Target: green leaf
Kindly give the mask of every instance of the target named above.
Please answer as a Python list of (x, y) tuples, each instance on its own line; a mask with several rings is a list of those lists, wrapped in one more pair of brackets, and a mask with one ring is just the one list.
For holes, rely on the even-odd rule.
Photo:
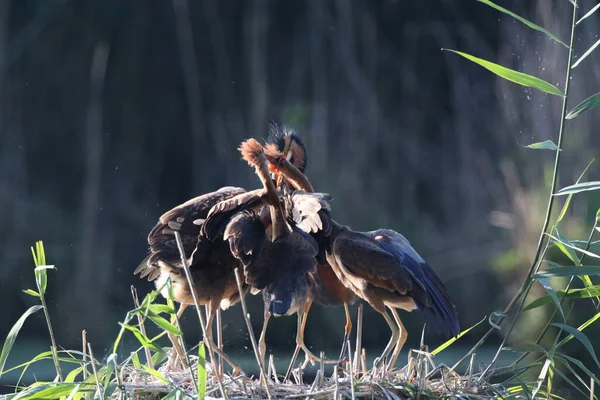
[(157, 314), (164, 313), (170, 314), (174, 314), (175, 310), (171, 307), (165, 304), (150, 304), (149, 306), (149, 310)]
[(74, 389), (79, 387), (80, 383), (59, 383), (37, 382), (28, 388), (18, 393), (14, 400), (23, 399), (31, 400), (36, 399), (57, 399), (64, 396), (68, 396)]
[(553, 363), (550, 370), (549, 375), (550, 380), (550, 373), (554, 374), (555, 373), (563, 379), (567, 383), (584, 396), (584, 398), (588, 396), (590, 391), (588, 386), (574, 370), (565, 362), (567, 366), (575, 375), (578, 380), (583, 384), (587, 391), (587, 393), (582, 390), (579, 386), (572, 381), (564, 374), (560, 370), (560, 368), (556, 368)]
[(555, 292), (548, 279), (544, 277), (538, 277), (537, 279), (540, 284), (544, 287), (549, 294), (549, 295), (554, 302), (560, 312), (562, 316), (564, 322), (566, 319), (561, 304)]
[(506, 314), (502, 312), (494, 311), (496, 312), (492, 312), (488, 318), (488, 321), (490, 325), (496, 329), (501, 331), (502, 327), (498, 324), (502, 322), (497, 323), (494, 321), (492, 319), (493, 316), (497, 317), (500, 321), (505, 318)]
[(518, 20), (527, 26), (533, 29), (543, 33), (550, 37), (552, 39), (561, 44), (567, 48), (570, 48), (567, 44), (563, 42), (556, 36), (547, 30), (539, 26), (516, 14), (500, 6), (499, 6), (488, 0), (478, 0), (478, 1), (498, 10), (508, 15), (509, 15)]
[(30, 295), (34, 297), (40, 297), (40, 294), (37, 292), (31, 289), (25, 289), (27, 290), (23, 290), (23, 292)]
[[(556, 293), (559, 297), (567, 299), (582, 299), (600, 296), (600, 285), (589, 288), (577, 289), (571, 289), (565, 293), (565, 290), (557, 291)], [(548, 295), (536, 299), (522, 309), (526, 311), (533, 309), (549, 304), (553, 302), (552, 298)]]
[(585, 366), (583, 362), (580, 361), (565, 354), (559, 353), (557, 353), (557, 358), (561, 358), (566, 360), (571, 363), (576, 365), (595, 381), (596, 383), (600, 385), (600, 379)]
[[(595, 258), (600, 258), (600, 256), (594, 253), (579, 247), (572, 243), (562, 237), (558, 238), (550, 234), (545, 234), (552, 238), (558, 247), (560, 243), (566, 247), (566, 248), (571, 249), (584, 254), (590, 257)], [(581, 265), (581, 263), (575, 255), (574, 259), (570, 259), (577, 265)], [(556, 232), (560, 234), (557, 229), (556, 228)], [(572, 254), (570, 258), (574, 256)]]
[[(557, 220), (556, 225), (557, 225), (561, 222), (564, 217), (565, 216), (570, 204), (573, 194), (569, 194), (566, 201), (565, 202)], [(594, 161), (594, 159), (592, 159), (588, 164), (579, 177), (575, 183), (579, 183), (590, 167)]]
[(180, 336), (182, 335), (182, 332), (168, 321), (165, 319), (150, 311), (148, 317), (157, 325), (167, 331), (175, 335)]
[(577, 67), (594, 49), (600, 45), (600, 40), (598, 40), (573, 64), (571, 68), (573, 69)]
[(167, 378), (163, 376), (160, 372), (145, 365), (142, 365), (142, 368), (147, 372), (157, 379), (163, 383), (167, 385), (171, 385)]
[(593, 181), (591, 182), (580, 183), (568, 186), (562, 189), (555, 193), (556, 196), (564, 195), (574, 193), (578, 193), (586, 191), (591, 191), (600, 190), (600, 181)]
[(590, 276), (588, 275), (596, 276), (600, 276), (600, 266), (582, 266), (580, 267), (571, 267), (549, 268), (543, 271), (541, 271), (533, 275), (533, 279), (539, 280), (541, 278), (570, 277), (573, 276)]
[[(577, 328), (578, 331), (583, 331), (593, 323), (600, 318), (600, 313), (597, 313)], [(560, 341), (557, 347), (560, 347), (570, 341), (573, 337), (573, 335), (569, 335)]]
[(582, 17), (576, 22), (576, 25), (580, 23), (584, 20), (590, 16), (599, 8), (600, 8), (600, 3), (599, 3), (589, 11)]
[(20, 330), (28, 316), (42, 309), (42, 305), (36, 305), (29, 308), (17, 321), (13, 326), (9, 332), (3, 346), (2, 351), (0, 354), (0, 376), (2, 375), (6, 361), (15, 342)]
[(547, 93), (560, 96), (565, 96), (557, 87), (539, 78), (513, 70), (509, 69), (498, 64), (493, 63), (473, 56), (462, 52), (448, 49), (444, 49), (460, 55), (478, 64), (499, 76), (507, 80), (527, 87), (531, 87)]
[[(554, 150), (559, 150), (559, 149), (555, 143), (551, 140), (544, 140), (546, 141), (534, 143), (526, 146), (523, 147), (525, 147), (533, 149), (541, 149)], [(483, 0), (479, 0), (477, 1), (481, 1)]]
[(565, 118), (570, 120), (585, 112), (590, 110), (600, 105), (600, 93), (596, 93), (580, 103), (569, 112)]
[(198, 356), (198, 363), (197, 361), (198, 369), (198, 399), (202, 400), (205, 398), (207, 386), (207, 378), (206, 363), (205, 346), (202, 342), (199, 347)]
[(552, 325), (562, 329), (570, 334), (579, 340), (584, 346), (588, 351), (596, 363), (597, 366), (600, 367), (600, 362), (597, 357), (593, 347), (586, 335), (577, 329), (571, 326), (565, 324), (557, 323), (552, 323)]
[(138, 340), (144, 347), (149, 348), (153, 350), (158, 352), (162, 352), (162, 349), (155, 344), (151, 341), (137, 328), (126, 324), (120, 323), (119, 323), (121, 326), (130, 331), (131, 331)]

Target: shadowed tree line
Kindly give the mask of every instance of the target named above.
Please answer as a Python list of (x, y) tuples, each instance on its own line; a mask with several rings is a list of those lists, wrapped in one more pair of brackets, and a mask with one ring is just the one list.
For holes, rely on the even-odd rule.
[[(533, 249), (541, 223), (549, 153), (526, 151), (520, 146), (547, 139), (557, 131), (559, 101), (529, 89), (496, 80), (491, 74), (439, 48), (459, 49), (557, 83), (565, 67), (554, 59), (561, 46), (474, 1), (235, 1), (204, 1), (0, 0), (0, 185), (1, 290), (3, 336), (30, 301), (21, 291), (33, 278), (28, 246), (38, 239), (44, 239), (49, 260), (59, 268), (51, 273), (49, 292), (61, 344), (77, 343), (84, 327), (97, 344), (114, 336), (123, 311), (131, 306), (129, 286), (134, 283), (143, 294), (153, 287), (131, 274), (147, 253), (146, 235), (163, 212), (193, 196), (227, 185), (258, 187), (253, 171), (240, 161), (236, 146), (248, 136), (265, 137), (270, 119), (293, 125), (304, 140), (308, 151), (307, 174), (318, 191), (332, 193), (334, 218), (363, 231), (385, 226), (403, 232), (448, 284), (465, 328), (498, 308), (514, 293)], [(566, 145), (582, 148), (577, 156), (566, 155), (563, 183), (572, 183), (593, 155), (599, 139), (592, 134), (599, 115), (591, 113), (577, 121)], [(504, 5), (565, 37), (559, 20), (568, 5), (559, 0)], [(314, 310), (306, 332), (316, 345), (335, 346), (339, 337), (318, 338), (323, 326), (342, 332), (343, 310)], [(582, 99), (590, 95), (588, 87), (600, 87), (600, 72), (591, 61), (570, 90)], [(388, 333), (384, 322), (367, 309), (365, 314), (382, 328), (365, 332), (365, 343), (386, 340)], [(581, 217), (595, 213), (594, 205), (577, 198), (571, 212)], [(593, 32), (600, 32), (599, 16), (593, 16), (589, 37), (576, 45), (584, 50), (596, 40)], [(242, 326), (237, 309), (224, 314), (225, 322)], [(245, 341), (243, 330), (228, 332), (231, 343)], [(261, 301), (251, 302), (255, 323), (260, 323)], [(408, 317), (409, 330), (419, 332), (420, 317)], [(35, 336), (43, 320), (28, 322), (29, 335)], [(572, 232), (583, 232), (591, 221), (582, 219)], [(292, 341), (295, 319), (284, 324)]]

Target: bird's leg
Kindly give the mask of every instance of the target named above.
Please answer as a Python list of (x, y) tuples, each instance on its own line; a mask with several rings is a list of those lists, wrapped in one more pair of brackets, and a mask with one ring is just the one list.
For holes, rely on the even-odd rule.
[(395, 349), (387, 366), (387, 370), (391, 371), (396, 361), (400, 354), (401, 350), (407, 339), (408, 334), (406, 329), (402, 323), (400, 317), (397, 312), (394, 308), (390, 308), (393, 317), (396, 322), (400, 332)]
[[(169, 339), (173, 345), (171, 356), (170, 366), (173, 367), (176, 365), (178, 359), (184, 369), (187, 367), (185, 352), (182, 345), (180, 341), (180, 337), (168, 331), (167, 332)], [(179, 319), (188, 305), (182, 302), (176, 315), (172, 320), (171, 323), (178, 328), (181, 329), (179, 322)]]
[(236, 363), (217, 346), (215, 344), (213, 340), (213, 335), (212, 324), (214, 320), (219, 303), (214, 304), (213, 305), (211, 301), (211, 307), (209, 307), (206, 328), (207, 338), (204, 338), (209, 341), (213, 350), (219, 357), (230, 365), (233, 369), (232, 374), (235, 376), (242, 372), (242, 371), (238, 364)]
[[(309, 300), (305, 309), (304, 312), (298, 311), (297, 314), (297, 337), (298, 339), (299, 332), (304, 330), (307, 318), (302, 315), (307, 316), (309, 310), (312, 304), (313, 303)], [(298, 356), (300, 351), (303, 347), (297, 343), (289, 365), (288, 369), (284, 378), (284, 382), (288, 380)], [(303, 363), (302, 368), (306, 367)]]
[(348, 303), (344, 303), (344, 308), (346, 317), (346, 321), (344, 338), (342, 347), (339, 358), (339, 364), (341, 365), (345, 359), (345, 355), (347, 347), (348, 340), (350, 339), (350, 335), (352, 330), (352, 324)]
[(307, 365), (310, 362), (313, 367), (316, 361), (322, 361), (319, 357), (315, 356), (307, 347), (304, 342), (304, 333), (309, 310), (312, 305), (312, 300), (309, 299), (302, 313), (302, 317), (298, 312), (298, 319), (296, 340), (297, 346), (301, 347), (305, 354), (305, 360), (301, 368), (304, 369)]
[(388, 315), (385, 309), (381, 313), (384, 318), (388, 324), (392, 332), (391, 338), (380, 357), (377, 358), (374, 363), (374, 368), (380, 368), (382, 365), (385, 366), (385, 359), (389, 354), (394, 346), (398, 341), (398, 336), (399, 332), (396, 324), (392, 318)]
[(262, 363), (262, 365), (265, 365), (266, 349), (266, 334), (269, 321), (271, 314), (268, 310), (268, 307), (265, 303), (264, 318), (263, 325), (261, 333), (259, 340), (259, 351)]

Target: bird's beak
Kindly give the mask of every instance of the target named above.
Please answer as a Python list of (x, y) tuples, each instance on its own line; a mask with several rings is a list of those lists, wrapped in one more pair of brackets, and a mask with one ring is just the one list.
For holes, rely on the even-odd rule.
[(276, 182), (276, 186), (280, 191), (282, 188), (283, 178), (281, 174), (278, 174), (277, 177)]

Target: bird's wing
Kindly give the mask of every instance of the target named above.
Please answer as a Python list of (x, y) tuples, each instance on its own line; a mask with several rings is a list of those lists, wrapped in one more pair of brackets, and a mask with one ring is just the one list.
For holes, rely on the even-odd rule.
[(263, 204), (266, 198), (264, 189), (257, 189), (249, 192), (242, 193), (214, 205), (209, 211), (200, 233), (211, 240), (217, 239), (224, 231), (227, 225), (233, 216), (242, 210), (253, 209)]
[(333, 200), (330, 195), (322, 193), (308, 193), (300, 189), (289, 194), (284, 197), (284, 204), (287, 214), (300, 229), (307, 233), (315, 233), (324, 229), (331, 230), (328, 221), (323, 221), (322, 216), (328, 216), (330, 207), (327, 201)]
[(245, 189), (236, 187), (224, 187), (216, 191), (193, 198), (163, 214), (148, 236), (148, 242), (150, 246), (150, 253), (135, 270), (134, 274), (140, 273), (142, 278), (148, 276), (149, 281), (155, 279), (159, 274), (158, 261), (161, 260), (175, 266), (181, 265), (180, 256), (173, 231), (179, 231), (186, 257), (190, 257), (197, 245), (199, 232), (211, 208), (220, 202), (241, 194), (245, 193)]
[(411, 276), (396, 257), (384, 250), (376, 240), (360, 232), (346, 231), (338, 234), (333, 241), (331, 249), (335, 256), (339, 258), (344, 267), (353, 275), (366, 281), (375, 286), (404, 295), (413, 289), (413, 280)]
[(382, 248), (397, 258), (412, 277), (425, 291), (426, 297), (413, 296), (418, 309), (427, 323), (434, 326), (438, 332), (447, 336), (456, 336), (460, 331), (459, 322), (455, 307), (444, 285), (432, 269), (416, 251), (404, 236), (392, 230), (382, 229), (366, 233), (379, 242)]
[(245, 210), (236, 214), (227, 225), (223, 236), (224, 240), (228, 240), (232, 255), (241, 261), (246, 269), (259, 255), (260, 251), (265, 239), (265, 228), (259, 216), (256, 212), (249, 210)]

